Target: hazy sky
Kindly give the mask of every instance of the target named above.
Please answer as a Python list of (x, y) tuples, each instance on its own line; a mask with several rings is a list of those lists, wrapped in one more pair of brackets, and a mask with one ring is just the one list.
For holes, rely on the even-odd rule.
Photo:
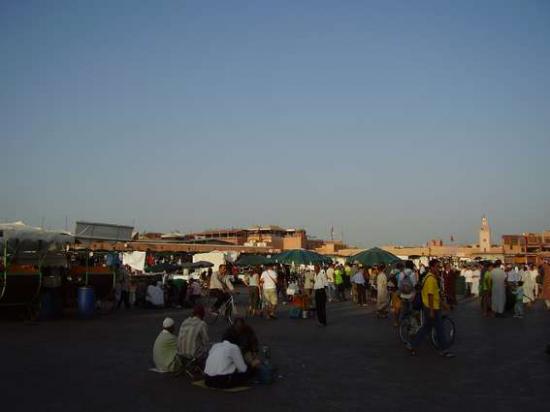
[(434, 237), (474, 243), (482, 214), (487, 214), (496, 235), (550, 228), (550, 1), (294, 1), (117, 1), (2, 1), (0, 8), (0, 220), (18, 220), (60, 228), (79, 219), (127, 224), (134, 222), (139, 230), (197, 230), (206, 228), (262, 224), (305, 227), (312, 235), (328, 238), (331, 226), (349, 242), (364, 246), (389, 243), (420, 243)]

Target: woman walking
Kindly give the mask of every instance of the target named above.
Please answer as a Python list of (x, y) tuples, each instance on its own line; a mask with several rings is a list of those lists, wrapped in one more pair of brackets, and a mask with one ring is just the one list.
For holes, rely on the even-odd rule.
[(249, 306), (248, 311), (250, 316), (255, 316), (259, 310), (260, 295), (259, 290), (259, 278), (260, 268), (256, 266), (245, 278), (245, 282), (248, 288), (249, 298)]
[(376, 276), (377, 298), (377, 313), (379, 317), (386, 317), (387, 315), (388, 297), (388, 293), (387, 289), (388, 281), (387, 277), (384, 271), (385, 267), (384, 265), (381, 265), (375, 269)]

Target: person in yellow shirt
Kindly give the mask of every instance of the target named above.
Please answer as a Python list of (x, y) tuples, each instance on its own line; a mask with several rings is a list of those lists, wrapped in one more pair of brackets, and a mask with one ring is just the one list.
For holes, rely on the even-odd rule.
[(415, 354), (415, 350), (422, 342), (427, 335), (431, 334), (432, 329), (435, 328), (437, 335), (437, 340), (439, 344), (439, 352), (441, 356), (449, 358), (455, 357), (453, 353), (446, 351), (447, 343), (446, 343), (442, 325), (441, 310), (445, 304), (441, 298), (441, 293), (439, 284), (440, 268), (440, 262), (434, 259), (429, 262), (429, 270), (422, 283), (421, 290), (421, 294), (423, 310), (423, 323), (412, 342), (407, 344), (407, 348), (413, 356)]

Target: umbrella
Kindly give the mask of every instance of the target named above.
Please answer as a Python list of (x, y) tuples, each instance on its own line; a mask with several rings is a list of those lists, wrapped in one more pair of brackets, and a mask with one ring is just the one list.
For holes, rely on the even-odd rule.
[(177, 271), (180, 267), (180, 266), (172, 264), (166, 263), (162, 263), (160, 264), (154, 265), (150, 267), (146, 268), (146, 272), (158, 273), (163, 272), (172, 273)]
[(206, 261), (198, 261), (193, 263), (193, 267), (200, 268), (213, 267), (214, 265), (213, 263)]
[(364, 266), (373, 266), (382, 264), (389, 265), (401, 262), (401, 259), (391, 253), (379, 248), (375, 247), (361, 252), (348, 258), (346, 262), (351, 263), (358, 262)]
[(251, 254), (247, 255), (248, 254), (241, 254), (235, 263), (238, 266), (255, 266), (266, 265), (274, 263), (272, 259), (267, 257), (267, 256)]
[(302, 264), (308, 265), (309, 264), (328, 264), (332, 263), (332, 259), (329, 257), (312, 251), (300, 249), (295, 249), (286, 251), (274, 256), (272, 259), (279, 263), (299, 265)]

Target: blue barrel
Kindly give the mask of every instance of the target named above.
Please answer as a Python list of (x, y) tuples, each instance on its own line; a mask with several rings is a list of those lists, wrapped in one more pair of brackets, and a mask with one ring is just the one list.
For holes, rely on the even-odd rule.
[(79, 316), (83, 318), (87, 318), (92, 317), (95, 313), (96, 303), (95, 290), (91, 287), (80, 287), (77, 292), (78, 312)]
[(272, 384), (274, 380), (274, 370), (270, 363), (269, 362), (264, 360), (257, 370), (257, 374), (258, 380), (260, 384)]
[(53, 297), (49, 290), (43, 290), (40, 297), (41, 303), (40, 307), (40, 311), (38, 317), (41, 320), (45, 320), (53, 318), (55, 313)]

